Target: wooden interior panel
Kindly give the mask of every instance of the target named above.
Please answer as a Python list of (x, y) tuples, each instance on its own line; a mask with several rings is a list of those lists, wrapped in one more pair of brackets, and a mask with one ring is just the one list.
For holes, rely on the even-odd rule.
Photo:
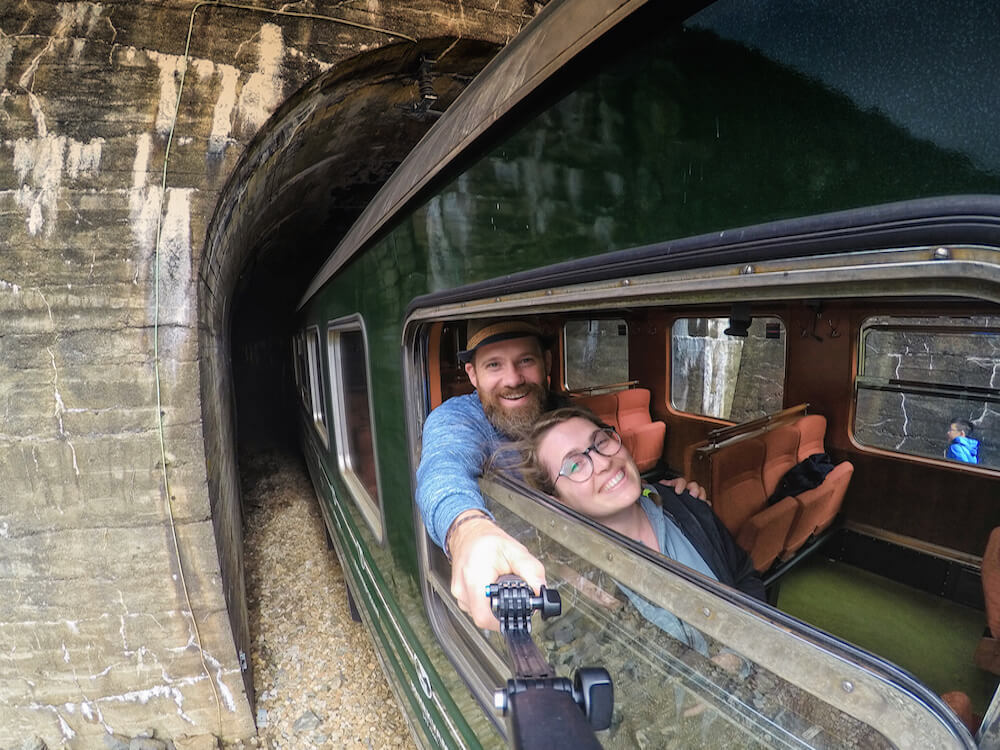
[(808, 403), (810, 412), (825, 416), (828, 422), (826, 442), (828, 450), (848, 450), (850, 443), (847, 433), (853, 398), (853, 341), (857, 336), (851, 329), (851, 308), (849, 304), (824, 302), (817, 308), (801, 303), (791, 307), (787, 317), (786, 378), (784, 405)]
[(985, 472), (914, 458), (853, 450), (847, 456), (855, 466), (855, 472), (844, 502), (844, 516), (853, 521), (976, 556), (982, 555), (990, 531), (1000, 524), (1000, 497), (997, 492), (997, 478)]

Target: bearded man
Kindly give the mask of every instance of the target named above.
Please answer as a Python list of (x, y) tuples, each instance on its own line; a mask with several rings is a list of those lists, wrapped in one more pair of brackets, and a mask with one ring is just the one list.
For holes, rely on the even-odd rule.
[(417, 470), (416, 500), (431, 539), (443, 548), (452, 563), (451, 593), (478, 626), (496, 629), (496, 620), (483, 593), (486, 584), (509, 572), (523, 578), (536, 592), (545, 582), (543, 566), (528, 550), (496, 525), (486, 508), (477, 483), (486, 461), (504, 441), (523, 437), (542, 413), (563, 404), (562, 398), (553, 403), (548, 390), (551, 356), (540, 328), (525, 320), (474, 320), (467, 325), (467, 349), (458, 353), (475, 392), (450, 398), (429, 414), (423, 429), (421, 461)]
[[(469, 613), (477, 627), (499, 629), (484, 592), (486, 585), (509, 573), (519, 576), (537, 592), (545, 582), (544, 566), (520, 543), (501, 529), (486, 509), (477, 483), (486, 462), (504, 441), (525, 438), (540, 416), (547, 411), (570, 404), (568, 399), (549, 393), (551, 354), (541, 330), (528, 320), (470, 320), (467, 329), (467, 348), (458, 355), (476, 392), (451, 398), (432, 411), (424, 423), (421, 460), (417, 470), (416, 500), (429, 535), (445, 552), (452, 564), (450, 589), (461, 609)], [(669, 483), (678, 493), (686, 489), (693, 495), (704, 499), (704, 491), (696, 484), (679, 477)]]

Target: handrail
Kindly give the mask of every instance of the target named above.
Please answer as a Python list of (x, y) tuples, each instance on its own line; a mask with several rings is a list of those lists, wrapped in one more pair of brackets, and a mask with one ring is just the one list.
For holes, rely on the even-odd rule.
[(809, 403), (801, 403), (795, 406), (787, 408), (775, 413), (767, 415), (735, 425), (715, 429), (708, 433), (707, 438), (708, 447), (717, 447), (721, 442), (737, 436), (761, 430), (771, 425), (781, 423), (795, 416), (807, 414)]
[(638, 384), (639, 380), (630, 380), (617, 383), (591, 386), (569, 390), (565, 392), (568, 396), (573, 397), (589, 395), (594, 395), (596, 391), (607, 392), (625, 390), (632, 388)]

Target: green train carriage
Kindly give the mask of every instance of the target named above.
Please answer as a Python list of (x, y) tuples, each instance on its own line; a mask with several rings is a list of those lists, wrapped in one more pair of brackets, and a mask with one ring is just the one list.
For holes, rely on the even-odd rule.
[[(761, 566), (775, 608), (761, 606), (647, 552), (505, 476), (483, 483), (490, 509), (543, 563), (566, 603), (565, 614), (535, 631), (546, 656), (566, 675), (579, 665), (602, 663), (616, 682), (613, 727), (597, 735), (604, 746), (995, 747), (995, 676), (972, 660), (985, 622), (979, 573), (989, 530), (999, 525), (1000, 417), (1000, 153), (991, 135), (998, 104), (989, 83), (999, 61), (989, 40), (999, 21), (994, 5), (970, 3), (951, 13), (915, 4), (673, 4), (553, 2), (490, 64), (405, 161), (338, 246), (303, 297), (293, 346), (303, 448), (325, 519), (356, 603), (419, 744), (429, 747), (499, 746), (505, 742), (505, 721), (491, 709), (493, 691), (509, 676), (501, 643), (474, 628), (450, 596), (448, 561), (426, 535), (412, 499), (423, 418), (446, 398), (472, 390), (457, 360), (467, 319), (505, 315), (532, 315), (556, 340), (552, 387), (576, 399), (648, 393), (648, 420), (666, 425), (649, 479), (677, 470), (716, 481), (717, 498), (742, 496), (727, 489), (721, 455), (761, 442), (809, 414), (825, 419), (824, 450), (853, 473), (834, 514)], [(750, 676), (735, 680), (655, 628), (627, 604), (623, 584), (702, 631), (712, 648), (734, 649), (753, 665)], [(978, 466), (946, 460), (944, 431), (956, 414), (973, 420), (983, 441)], [(959, 692), (985, 720), (975, 739), (939, 695)], [(928, 18), (935, 23), (937, 55), (927, 54)]]

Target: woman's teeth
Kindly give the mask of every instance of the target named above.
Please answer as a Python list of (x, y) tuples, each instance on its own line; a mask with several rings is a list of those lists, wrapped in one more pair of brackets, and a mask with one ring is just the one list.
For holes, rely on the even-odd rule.
[(623, 470), (622, 470), (611, 479), (607, 482), (603, 488), (603, 491), (607, 491), (612, 489), (617, 486), (620, 482), (624, 480), (625, 474)]

